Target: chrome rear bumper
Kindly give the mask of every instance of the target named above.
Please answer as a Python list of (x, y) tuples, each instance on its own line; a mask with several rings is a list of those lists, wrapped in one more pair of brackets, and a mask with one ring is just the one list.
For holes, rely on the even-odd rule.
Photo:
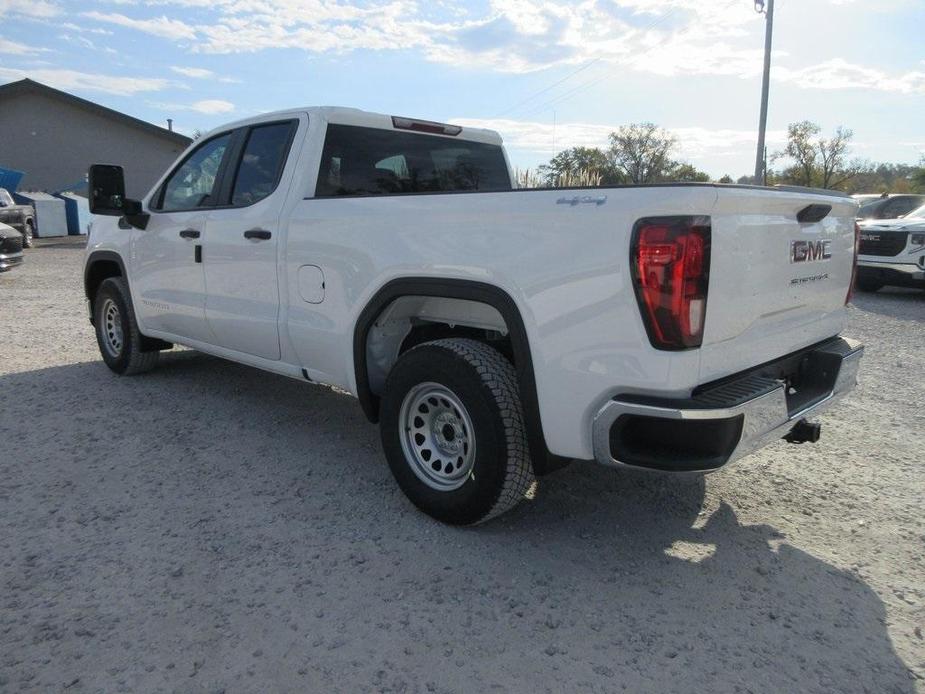
[[(662, 470), (704, 472), (717, 469), (785, 436), (802, 419), (822, 412), (855, 387), (863, 348), (859, 342), (836, 338), (813, 348), (751, 371), (704, 391), (685, 401), (671, 401), (641, 398), (615, 398), (602, 407), (593, 420), (593, 445), (596, 460), (604, 464)], [(806, 393), (791, 388), (785, 380), (774, 374), (777, 363), (809, 364), (814, 371), (805, 378), (812, 382)], [(639, 429), (647, 432), (641, 439), (636, 433)], [(645, 451), (648, 439), (651, 451)]]

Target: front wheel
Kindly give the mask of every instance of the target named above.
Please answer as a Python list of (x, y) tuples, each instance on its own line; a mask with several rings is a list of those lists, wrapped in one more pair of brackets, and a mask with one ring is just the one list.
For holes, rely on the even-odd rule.
[(127, 282), (121, 277), (113, 277), (103, 281), (98, 289), (94, 303), (94, 322), (98, 345), (104, 361), (111, 370), (120, 375), (132, 375), (150, 370), (157, 364), (159, 352), (155, 351), (142, 351), (144, 337), (139, 331), (132, 307)]
[(402, 490), (419, 509), (441, 521), (459, 526), (482, 523), (516, 506), (536, 483), (528, 450), (516, 374), (512, 365), (496, 350), (475, 340), (450, 338), (421, 344), (405, 353), (394, 366), (388, 378), (382, 404), (380, 432), (389, 467)]

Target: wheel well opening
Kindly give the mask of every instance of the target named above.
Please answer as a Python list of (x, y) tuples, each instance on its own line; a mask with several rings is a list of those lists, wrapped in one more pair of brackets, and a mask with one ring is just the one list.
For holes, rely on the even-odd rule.
[(499, 350), (516, 366), (515, 358), (508, 327), (498, 310), (487, 303), (462, 299), (426, 296), (402, 296), (389, 303), (377, 316), (367, 335), (366, 348), (368, 381), (371, 392), (380, 396), (384, 389), (385, 382), (392, 367), (401, 355), (416, 346), (430, 341), (452, 337), (464, 337), (480, 341)]
[(88, 269), (85, 278), (85, 292), (88, 299), (93, 303), (100, 285), (106, 279), (112, 277), (117, 277), (122, 275), (121, 269), (118, 263), (113, 260), (99, 260), (92, 263)]

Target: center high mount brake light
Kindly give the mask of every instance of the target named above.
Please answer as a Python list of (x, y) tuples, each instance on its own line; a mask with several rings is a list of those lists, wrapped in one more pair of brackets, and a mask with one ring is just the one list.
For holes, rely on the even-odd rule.
[(462, 127), (443, 123), (392, 116), (391, 119), (394, 128), (440, 135), (457, 136), (462, 132)]

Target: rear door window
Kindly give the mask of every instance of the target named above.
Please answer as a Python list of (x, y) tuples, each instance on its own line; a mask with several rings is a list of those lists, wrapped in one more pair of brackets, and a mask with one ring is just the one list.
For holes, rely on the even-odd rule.
[(340, 125), (328, 125), (316, 192), (316, 197), (408, 194), (429, 192), (488, 191), (512, 190), (506, 162), (501, 146), (440, 136), (401, 132), (391, 130)]
[(271, 194), (277, 187), (284, 167), (297, 121), (281, 122), (257, 126), (250, 129), (243, 150), (233, 186), (231, 202), (232, 206), (246, 206), (256, 203)]

